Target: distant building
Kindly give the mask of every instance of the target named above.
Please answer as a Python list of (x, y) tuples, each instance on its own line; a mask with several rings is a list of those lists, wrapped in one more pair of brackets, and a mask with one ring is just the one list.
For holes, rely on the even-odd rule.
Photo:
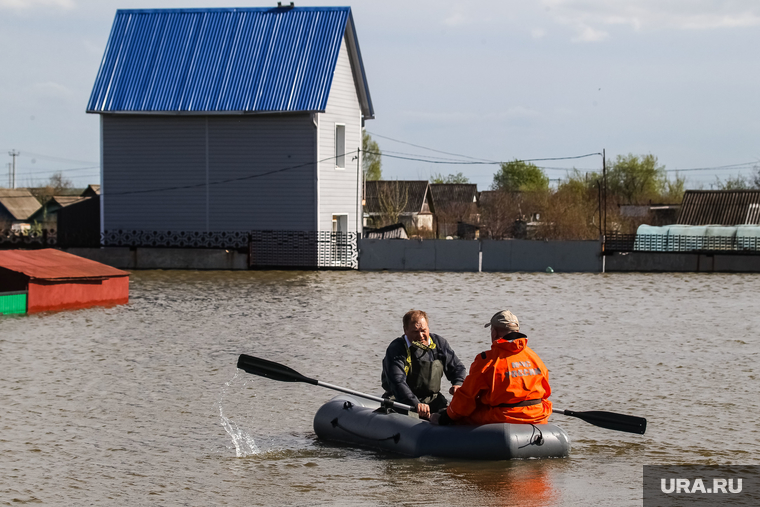
[(57, 228), (57, 216), (59, 211), (63, 208), (86, 199), (88, 197), (64, 195), (65, 196), (54, 196), (42, 205), (42, 207), (30, 217), (30, 221), (41, 224), (43, 228)]
[(678, 213), (680, 208), (680, 204), (651, 204), (647, 205), (619, 205), (621, 218), (643, 219), (651, 225), (662, 226), (676, 223)]
[(434, 232), (434, 225), (433, 212), (430, 201), (429, 183), (425, 180), (379, 180), (377, 181), (368, 181), (364, 184), (366, 190), (364, 212), (364, 226), (372, 228), (377, 228), (391, 225), (395, 223), (402, 223), (407, 228), (413, 230)]
[(375, 117), (350, 7), (283, 7), (277, 8), (164, 9), (118, 10), (86, 112), (100, 114), (102, 157), (100, 198), (102, 230), (197, 232), (267, 230), (361, 232), (361, 131), (364, 121)]
[(10, 250), (0, 251), (0, 307), (10, 307), (11, 311), (6, 311), (1, 313), (32, 313), (45, 311), (117, 305), (128, 303), (129, 291), (129, 273), (103, 264), (54, 249), (42, 249), (38, 250)]
[(723, 225), (727, 226), (760, 224), (760, 190), (686, 190), (676, 223), (686, 225)]
[(99, 196), (100, 194), (100, 185), (96, 185), (90, 184), (81, 194), (82, 197), (92, 197)]
[(469, 236), (475, 228), (459, 225), (460, 223), (475, 226), (479, 221), (477, 184), (430, 184), (430, 191), (433, 206), (435, 210), (437, 237), (459, 236), (461, 231), (468, 231), (467, 236)]
[(39, 202), (28, 189), (0, 189), (0, 230), (5, 229), (12, 229), (16, 231), (24, 231), (29, 230), (31, 224), (30, 219), (41, 207)]

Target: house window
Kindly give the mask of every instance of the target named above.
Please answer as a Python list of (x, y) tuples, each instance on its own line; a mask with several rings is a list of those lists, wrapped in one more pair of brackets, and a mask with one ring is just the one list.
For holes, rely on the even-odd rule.
[(345, 125), (335, 125), (335, 164), (336, 168), (341, 169), (345, 169)]

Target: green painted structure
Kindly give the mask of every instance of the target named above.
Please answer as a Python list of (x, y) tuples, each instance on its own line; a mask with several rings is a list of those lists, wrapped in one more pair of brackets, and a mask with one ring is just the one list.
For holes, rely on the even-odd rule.
[(0, 292), (0, 315), (23, 314), (27, 313), (27, 291), (17, 291), (15, 292)]

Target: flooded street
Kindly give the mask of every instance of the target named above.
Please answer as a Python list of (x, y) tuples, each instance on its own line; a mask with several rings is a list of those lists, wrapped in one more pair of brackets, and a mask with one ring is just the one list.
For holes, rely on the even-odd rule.
[[(50, 505), (441, 505), (530, 506), (641, 505), (642, 464), (760, 464), (757, 416), (760, 412), (759, 276), (715, 274), (591, 274), (134, 271), (129, 306), (0, 318), (0, 505), (39, 503)], [(319, 380), (379, 396), (381, 359), (390, 340), (401, 335), (401, 315), (412, 307), (428, 311), (431, 331), (447, 338), (466, 367), (489, 343), (489, 330), (482, 328), (494, 312), (508, 307), (518, 316), (529, 343), (550, 369), (554, 407), (580, 411), (604, 409), (648, 418), (646, 436), (604, 430), (573, 418), (555, 415), (550, 420), (566, 429), (573, 443), (569, 459), (486, 462), (404, 458), (322, 443), (313, 435), (312, 417), (320, 405), (338, 393), (307, 384), (276, 382), (236, 370), (237, 355), (245, 353), (279, 362)]]

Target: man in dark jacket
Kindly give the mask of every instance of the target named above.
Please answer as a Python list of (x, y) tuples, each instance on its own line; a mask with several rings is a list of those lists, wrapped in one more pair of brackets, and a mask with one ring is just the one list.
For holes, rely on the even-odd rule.
[(435, 412), (447, 406), (449, 402), (440, 392), (443, 374), (452, 384), (450, 394), (454, 394), (466, 377), (466, 369), (444, 338), (429, 331), (427, 314), (423, 311), (411, 310), (403, 316), (403, 327), (405, 335), (392, 341), (387, 350), (382, 365), (382, 385), (385, 391), (384, 397), (416, 407), (420, 418), (429, 418), (431, 411)]

